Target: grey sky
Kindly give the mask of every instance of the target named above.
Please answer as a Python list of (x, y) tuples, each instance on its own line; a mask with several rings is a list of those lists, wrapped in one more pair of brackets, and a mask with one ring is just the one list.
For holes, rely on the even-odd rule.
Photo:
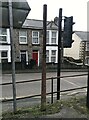
[(47, 4), (47, 20), (54, 20), (54, 17), (58, 16), (59, 8), (63, 8), (63, 16), (72, 16), (74, 17), (74, 21), (76, 24), (74, 26), (74, 30), (86, 31), (87, 29), (87, 4), (88, 0), (27, 0), (29, 4), (29, 5), (31, 8), (31, 10), (27, 18), (32, 19), (38, 19), (42, 20), (43, 18), (43, 5), (46, 4)]

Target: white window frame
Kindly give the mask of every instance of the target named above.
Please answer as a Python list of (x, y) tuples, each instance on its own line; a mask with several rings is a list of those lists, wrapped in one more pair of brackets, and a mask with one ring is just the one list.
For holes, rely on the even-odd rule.
[[(8, 51), (7, 50), (3, 50), (1, 51), (0, 52), (0, 64), (2, 60), (6, 60), (6, 58), (8, 62)], [(2, 57), (2, 52), (7, 52), (7, 56), (6, 57)]]
[[(22, 44), (27, 44), (27, 36), (27, 31), (24, 30), (20, 30), (19, 33), (19, 43)], [(26, 40), (25, 42), (20, 41), (21, 38), (25, 38)], [(25, 32), (26, 34), (26, 35), (20, 35), (20, 32)]]
[[(56, 50), (51, 50), (51, 63), (52, 61), (52, 57), (55, 57), (55, 62), (53, 63), (56, 63)], [(52, 51), (55, 51), (55, 55), (52, 55)]]
[[(32, 31), (32, 44), (39, 44), (39, 31)], [(33, 36), (33, 33), (36, 32), (38, 33), (38, 36)], [(36, 38), (38, 39), (38, 42), (34, 42), (33, 39)]]
[[(51, 45), (52, 44), (57, 44), (57, 35), (57, 31), (51, 31)], [(52, 36), (53, 34), (52, 33), (55, 32), (56, 33), (56, 37), (54, 37)], [(52, 39), (55, 39), (56, 41), (54, 42), (56, 43), (52, 42)]]
[(48, 54), (47, 54), (46, 55), (46, 59), (47, 59), (48, 57), (48, 61), (46, 60), (46, 64), (47, 63), (49, 63), (49, 50), (48, 50), (46, 50), (46, 53), (47, 53), (47, 51), (48, 51)]
[(5, 28), (0, 28), (0, 30), (5, 29), (6, 30), (6, 34), (0, 34), (0, 37), (6, 37), (6, 41), (2, 41), (1, 39), (0, 43), (7, 43), (7, 29)]
[[(50, 42), (50, 31), (47, 31), (47, 33), (46, 44), (49, 44)], [(48, 39), (48, 40), (47, 41), (47, 39)]]

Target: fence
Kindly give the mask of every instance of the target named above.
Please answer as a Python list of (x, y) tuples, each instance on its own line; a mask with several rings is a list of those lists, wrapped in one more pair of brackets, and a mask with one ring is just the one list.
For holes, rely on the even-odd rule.
[[(54, 94), (60, 91), (54, 91), (53, 88), (53, 81), (59, 77), (49, 77), (51, 78), (49, 78), (45, 79), (48, 81), (51, 80), (51, 92), (46, 93), (46, 95), (51, 95), (51, 103), (53, 103)], [(33, 80), (29, 80), (25, 81), (24, 79), (24, 81), (20, 81), (16, 82), (16, 84), (20, 84), (29, 83), (40, 81), (43, 79), (35, 79)], [(32, 95), (23, 97), (16, 98), (16, 100), (19, 100), (28, 98), (32, 98), (37, 97), (42, 95), (40, 94), (34, 94), (36, 95)], [(84, 87), (79, 87), (71, 89), (62, 90), (59, 92), (63, 93), (62, 92), (74, 91), (75, 90), (87, 88), (87, 86), (82, 86)], [(77, 75), (66, 76), (62, 76), (59, 78), (69, 78), (72, 77), (70, 78), (76, 77), (85, 76), (89, 74), (79, 74)], [(0, 84), (0, 85), (4, 86), (8, 85), (12, 85), (12, 82), (8, 82), (10, 83), (4, 83)], [(13, 101), (13, 99), (4, 99), (6, 100), (2, 100), (2, 102)]]

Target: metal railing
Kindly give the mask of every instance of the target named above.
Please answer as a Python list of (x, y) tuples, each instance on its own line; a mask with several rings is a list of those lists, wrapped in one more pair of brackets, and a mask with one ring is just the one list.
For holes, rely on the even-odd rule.
[[(58, 92), (60, 91), (54, 91), (53, 88), (53, 81), (59, 77), (49, 77), (50, 78), (46, 78), (47, 81), (51, 80), (51, 92), (46, 93), (46, 95), (51, 95), (51, 103), (53, 103), (53, 98), (54, 96), (53, 95)], [(32, 79), (34, 80), (29, 80), (17, 81), (16, 84), (19, 84), (24, 83), (22, 84), (27, 83), (28, 83), (40, 81), (43, 79)], [(32, 98), (37, 97), (42, 95), (40, 94), (34, 94), (36, 95), (31, 95), (23, 97), (16, 98), (16, 100), (19, 100), (28, 98)], [(81, 86), (83, 87), (79, 87), (71, 89), (62, 90), (59, 92), (63, 93), (62, 92), (74, 91), (75, 90), (87, 88), (87, 86)], [(77, 75), (63, 76), (60, 77), (61, 78), (69, 78), (72, 77), (70, 78), (75, 77), (85, 76), (89, 74), (77, 74)], [(4, 83), (0, 84), (0, 85), (4, 86), (8, 85), (12, 85), (12, 82), (8, 82), (10, 83)], [(2, 100), (2, 102), (13, 101), (13, 99), (4, 99), (6, 100)]]

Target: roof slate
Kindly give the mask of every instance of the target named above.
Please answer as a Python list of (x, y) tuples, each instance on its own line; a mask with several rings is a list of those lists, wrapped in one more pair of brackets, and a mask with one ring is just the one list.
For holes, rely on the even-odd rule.
[[(26, 19), (22, 27), (22, 28), (26, 28), (39, 29), (43, 29), (43, 20), (39, 20), (31, 19)], [(55, 25), (53, 21), (47, 21), (47, 29), (56, 29), (56, 31), (58, 27)]]
[(85, 31), (75, 31), (75, 34), (80, 37), (82, 41), (89, 41), (89, 32)]

